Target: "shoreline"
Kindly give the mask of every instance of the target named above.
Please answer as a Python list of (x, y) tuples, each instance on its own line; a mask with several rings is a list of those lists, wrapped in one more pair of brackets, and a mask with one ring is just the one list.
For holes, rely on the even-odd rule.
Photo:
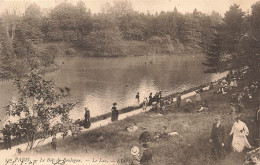
[[(111, 112), (110, 112), (102, 115), (101, 115), (91, 118), (91, 127), (87, 129), (84, 128), (83, 125), (84, 120), (78, 120), (73, 123), (78, 124), (82, 128), (83, 126), (83, 130), (81, 133), (92, 130), (98, 128), (102, 126), (105, 126), (111, 123), (110, 116), (111, 118)], [(142, 108), (142, 104), (141, 104), (138, 106), (126, 107), (119, 110), (119, 120), (122, 120), (130, 116), (132, 116), (145, 112), (147, 112), (153, 107), (149, 106), (146, 111), (143, 111)], [(215, 81), (209, 82), (196, 87), (191, 88), (178, 93), (182, 94), (181, 95), (183, 100), (184, 99), (193, 96), (197, 93), (194, 92), (199, 89), (204, 89), (208, 87), (211, 83), (215, 83), (223, 80), (226, 76), (223, 77)], [(167, 99), (172, 98), (175, 103), (176, 99), (177, 93), (174, 93), (163, 97), (163, 99)], [(12, 148), (25, 148), (20, 146), (27, 145), (27, 143), (23, 141), (20, 143), (16, 141), (17, 145), (12, 146)], [(40, 144), (42, 145), (47, 144), (51, 142), (51, 136), (44, 141), (44, 144)], [(0, 151), (4, 151), (4, 149), (0, 149)], [(3, 144), (3, 142), (0, 143), (2, 146)], [(60, 139), (62, 133), (60, 133)], [(16, 138), (12, 139), (15, 140), (16, 140)]]
[[(184, 97), (185, 98), (195, 95), (195, 91), (202, 88), (208, 87), (211, 83), (215, 83), (223, 80), (226, 76), (223, 77), (215, 81), (210, 82), (202, 84), (202, 85), (195, 87), (179, 92), (181, 95), (183, 100)], [(118, 110), (119, 114), (123, 114), (134, 111), (140, 108), (142, 108), (142, 103), (141, 103), (137, 106), (131, 106), (123, 108)], [(107, 113), (90, 118), (90, 119), (92, 123), (100, 121), (108, 118), (111, 117), (111, 112), (110, 112), (108, 113)], [(172, 98), (174, 100), (176, 99), (177, 93), (173, 93), (173, 94), (168, 95), (162, 98), (165, 100), (166, 99)], [(85, 120), (78, 120), (74, 123), (80, 124)]]

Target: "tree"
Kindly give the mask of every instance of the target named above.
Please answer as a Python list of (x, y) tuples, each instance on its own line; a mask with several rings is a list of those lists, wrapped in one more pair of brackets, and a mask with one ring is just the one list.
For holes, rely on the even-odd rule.
[(215, 28), (214, 37), (213, 41), (212, 42), (209, 46), (209, 47), (206, 52), (207, 56), (206, 62), (202, 63), (204, 65), (208, 67), (208, 69), (204, 72), (209, 73), (215, 73), (220, 71), (221, 69), (220, 65), (221, 61), (221, 55), (220, 38), (220, 28), (219, 26)]
[[(75, 103), (61, 103), (61, 96), (55, 90), (54, 82), (45, 80), (45, 79), (36, 73), (31, 72), (26, 79), (27, 80), (16, 79), (14, 83), (18, 90), (19, 97), (17, 102), (12, 102), (5, 107), (8, 114), (17, 118), (18, 118), (18, 121), (11, 123), (12, 133), (13, 136), (21, 136), (26, 137), (27, 143), (27, 149), (31, 150), (35, 147), (42, 141), (48, 137), (52, 136), (62, 130), (66, 131), (70, 129), (67, 125), (72, 125), (71, 121), (69, 118), (69, 113), (75, 105)], [(41, 140), (36, 143), (40, 138)]]
[(9, 36), (6, 32), (4, 27), (5, 26), (0, 23), (0, 58), (0, 77), (3, 78), (8, 78), (13, 75), (12, 70), (14, 62), (12, 61), (16, 58), (15, 55), (12, 45), (11, 41), (11, 37), (10, 39)]
[(224, 19), (223, 17), (223, 22), (222, 26), (223, 26), (222, 32), (223, 34), (221, 43), (226, 53), (233, 53), (237, 51), (239, 41), (242, 36), (243, 32), (243, 24), (245, 20), (244, 18), (245, 14), (240, 8), (239, 5), (233, 4), (225, 14)]
[(122, 36), (117, 25), (116, 19), (112, 15), (108, 14), (98, 14), (93, 21), (93, 25), (94, 29), (90, 34), (86, 36), (84, 43), (85, 47), (96, 55), (101, 56), (111, 56), (124, 55), (124, 43), (122, 39)]
[(42, 13), (40, 7), (34, 3), (33, 2), (25, 11), (25, 13), (20, 24), (20, 25), (24, 32), (27, 40), (30, 40), (37, 43), (38, 41), (43, 39), (43, 35), (41, 31), (41, 27), (43, 16), (42, 18)]

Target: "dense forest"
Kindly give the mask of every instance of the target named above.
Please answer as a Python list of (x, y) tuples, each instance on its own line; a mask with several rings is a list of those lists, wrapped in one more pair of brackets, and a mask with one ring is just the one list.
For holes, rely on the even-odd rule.
[[(252, 5), (252, 14), (245, 13), (236, 5), (231, 6), (223, 18), (218, 13), (213, 11), (211, 14), (204, 14), (196, 9), (191, 13), (180, 13), (177, 8), (170, 12), (162, 12), (153, 14), (137, 12), (133, 8), (131, 3), (126, 0), (122, 0), (104, 4), (100, 13), (92, 14), (81, 0), (75, 5), (66, 2), (58, 5), (53, 9), (49, 11), (43, 10), (36, 4), (31, 4), (22, 15), (13, 9), (13, 11), (7, 10), (0, 18), (0, 31), (1, 35), (0, 42), (0, 69), (1, 77), (7, 77), (11, 75), (21, 75), (28, 70), (43, 67), (48, 67), (53, 64), (59, 50), (53, 43), (61, 42), (73, 45), (65, 50), (66, 54), (71, 55), (80, 49), (82, 55), (91, 56), (115, 56), (138, 55), (161, 54), (173, 54), (187, 52), (193, 53), (198, 52), (204, 52), (208, 54), (208, 61), (205, 65), (210, 66), (212, 71), (217, 71), (222, 64), (219, 63), (224, 53), (227, 56), (237, 51), (237, 47), (242, 41), (238, 38), (244, 35), (252, 36), (255, 40), (259, 41), (259, 7), (259, 3)], [(48, 46), (43, 47), (40, 45), (50, 43)], [(237, 62), (241, 60), (237, 57)]]

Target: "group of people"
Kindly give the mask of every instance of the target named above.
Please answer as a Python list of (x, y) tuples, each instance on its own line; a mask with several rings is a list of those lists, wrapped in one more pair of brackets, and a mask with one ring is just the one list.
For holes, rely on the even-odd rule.
[(151, 141), (151, 136), (149, 132), (148, 132), (145, 127), (144, 130), (139, 137), (139, 143), (142, 147), (141, 146), (142, 150), (137, 146), (133, 146), (131, 149), (132, 161), (131, 165), (149, 165), (153, 161), (152, 156), (152, 152), (150, 148), (149, 149), (149, 144)]
[[(245, 123), (240, 120), (240, 115), (236, 115), (234, 118), (234, 120), (235, 120), (229, 135), (232, 136), (232, 147), (234, 152), (242, 152), (244, 149), (246, 147), (250, 149), (254, 148), (249, 144), (249, 143), (247, 139), (248, 134), (249, 136), (249, 132), (248, 128)], [(216, 115), (215, 118), (215, 123), (214, 123), (212, 128), (210, 142), (212, 143), (212, 147), (211, 150), (213, 158), (218, 159), (222, 158), (223, 156), (223, 148), (225, 145), (224, 141), (225, 137), (225, 130), (224, 126), (221, 122), (221, 117), (218, 115)]]
[(131, 150), (131, 154), (133, 159), (131, 165), (148, 165), (153, 161), (152, 158), (152, 153), (149, 147), (149, 144), (148, 143), (144, 143), (142, 146), (142, 154), (140, 148), (137, 146), (132, 147)]
[[(251, 82), (247, 82), (245, 85), (242, 80), (239, 84), (236, 79), (243, 80), (245, 76), (246, 70), (242, 74), (238, 71), (230, 71), (226, 78), (220, 82), (221, 86), (217, 93), (225, 94), (231, 91), (235, 92), (231, 95), (231, 113), (235, 121), (230, 132), (230, 136), (232, 137), (232, 142), (231, 144), (234, 152), (242, 152), (246, 148), (252, 149), (253, 148), (249, 143), (247, 139), (249, 132), (248, 128), (245, 123), (240, 120), (240, 116), (245, 106), (249, 106), (253, 105), (253, 98), (257, 95), (258, 89), (258, 81)], [(213, 124), (210, 142), (212, 143), (212, 155), (216, 158), (221, 158), (223, 148), (225, 144), (224, 143), (225, 131), (224, 127), (221, 123), (221, 119), (218, 114), (215, 118), (216, 122)], [(259, 129), (260, 125), (258, 114), (260, 114), (260, 106), (256, 116), (257, 125)], [(238, 94), (237, 90), (232, 90), (238, 87), (242, 89)], [(258, 131), (260, 136), (260, 129)]]

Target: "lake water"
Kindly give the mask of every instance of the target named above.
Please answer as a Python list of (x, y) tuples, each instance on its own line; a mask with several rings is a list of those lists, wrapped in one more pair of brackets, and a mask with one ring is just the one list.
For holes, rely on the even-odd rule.
[[(65, 99), (68, 101), (76, 101), (80, 103), (77, 106), (73, 111), (71, 117), (75, 119), (84, 117), (84, 107), (88, 107), (90, 109), (92, 117), (105, 113), (110, 112), (111, 108), (113, 102), (117, 102), (119, 109), (129, 106), (137, 105), (138, 103), (135, 97), (137, 92), (140, 92), (140, 100), (142, 101), (144, 97), (148, 97), (150, 92), (154, 93), (162, 89), (163, 96), (164, 96), (193, 87), (218, 79), (221, 75), (217, 74), (204, 74), (205, 67), (201, 64), (205, 58), (203, 55), (196, 55), (192, 56), (182, 55), (176, 56), (156, 56), (128, 57), (106, 58), (72, 57), (59, 57), (56, 61), (60, 68), (60, 69), (54, 72), (46, 74), (46, 78), (54, 80), (56, 86), (64, 88), (65, 86), (71, 88), (71, 97)], [(2, 81), (0, 84), (0, 102), (1, 112), (0, 110), (1, 120), (5, 116), (5, 112), (2, 107), (8, 104), (8, 100), (15, 99), (16, 95), (14, 87), (11, 81)]]

